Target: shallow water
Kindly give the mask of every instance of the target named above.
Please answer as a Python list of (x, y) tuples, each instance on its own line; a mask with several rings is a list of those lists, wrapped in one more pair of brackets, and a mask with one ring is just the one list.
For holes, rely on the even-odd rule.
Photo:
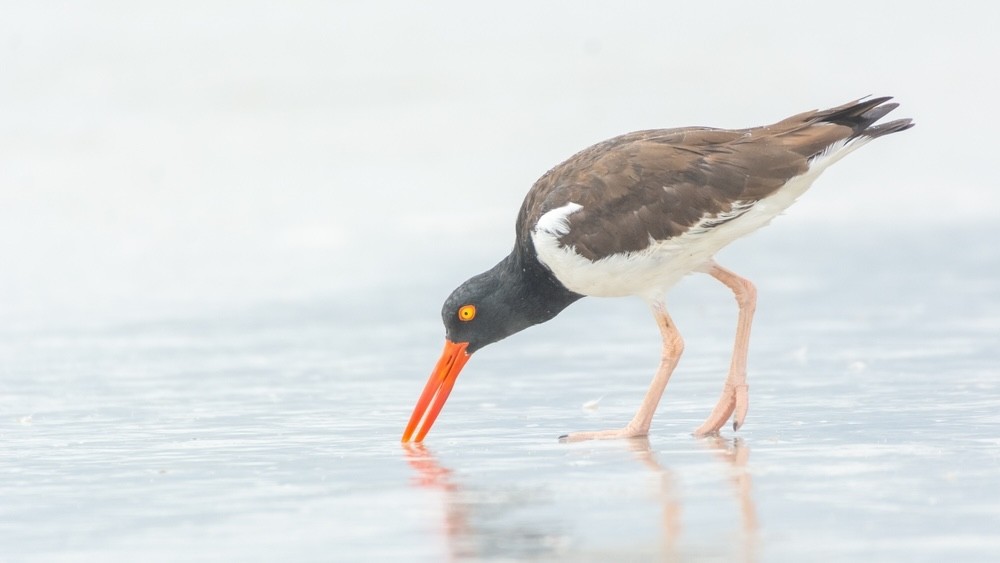
[[(704, 440), (689, 436), (716, 400), (727, 363), (735, 307), (722, 287), (694, 277), (671, 293), (672, 312), (687, 339), (687, 350), (662, 402), (649, 439), (561, 444), (555, 438), (566, 431), (616, 427), (629, 419), (656, 364), (658, 335), (642, 304), (631, 300), (582, 300), (553, 321), (476, 354), (424, 446), (402, 446), (398, 436), (439, 349), (438, 302), (454, 282), (451, 278), (406, 292), (375, 288), (353, 299), (273, 303), (232, 311), (62, 327), (7, 329), (0, 347), (0, 560), (362, 560), (523, 559), (602, 560), (995, 560), (1000, 553), (1000, 381), (997, 370), (1000, 311), (996, 282), (1000, 253), (978, 230), (968, 229), (933, 271), (920, 258), (942, 250), (933, 235), (897, 234), (882, 239), (892, 254), (832, 237), (821, 262), (807, 243), (783, 238), (785, 230), (756, 236), (749, 252), (722, 254), (735, 270), (757, 272), (760, 302), (751, 355), (751, 409), (745, 429)], [(373, 298), (393, 314), (371, 313)]]

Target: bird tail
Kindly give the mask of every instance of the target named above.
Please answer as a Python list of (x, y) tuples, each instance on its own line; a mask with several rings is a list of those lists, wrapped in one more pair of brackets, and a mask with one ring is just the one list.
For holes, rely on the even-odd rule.
[(879, 97), (871, 99), (862, 98), (834, 108), (813, 113), (806, 118), (808, 126), (823, 123), (828, 123), (850, 128), (852, 132), (847, 136), (824, 146), (809, 157), (810, 166), (821, 170), (838, 161), (845, 156), (876, 138), (911, 128), (915, 125), (910, 118), (899, 119), (875, 126), (877, 121), (899, 106), (894, 102), (887, 103), (892, 97)]
[(819, 112), (815, 117), (816, 122), (827, 122), (850, 127), (854, 132), (847, 140), (861, 139), (868, 140), (908, 129), (914, 126), (912, 119), (906, 118), (896, 120), (882, 124), (874, 125), (877, 121), (898, 107), (898, 103), (892, 102), (888, 103), (892, 98), (887, 96), (869, 99), (863, 98), (835, 108)]

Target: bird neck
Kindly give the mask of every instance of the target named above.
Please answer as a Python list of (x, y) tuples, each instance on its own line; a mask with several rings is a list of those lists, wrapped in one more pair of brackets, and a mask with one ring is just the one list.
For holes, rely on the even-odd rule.
[(584, 295), (571, 291), (555, 278), (554, 274), (538, 260), (533, 247), (518, 245), (508, 256), (495, 266), (499, 277), (504, 281), (503, 290), (508, 297), (509, 306), (519, 310), (528, 324), (520, 329), (547, 321)]

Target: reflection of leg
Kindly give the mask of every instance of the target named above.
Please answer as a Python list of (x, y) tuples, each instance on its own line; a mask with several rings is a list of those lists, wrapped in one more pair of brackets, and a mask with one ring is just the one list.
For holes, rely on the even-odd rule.
[(670, 377), (683, 351), (683, 340), (669, 315), (663, 302), (654, 302), (650, 304), (663, 340), (663, 345), (660, 365), (640, 406), (631, 422), (624, 429), (572, 433), (562, 438), (568, 441), (595, 439), (629, 438), (647, 435), (655, 412)]
[(750, 452), (741, 439), (737, 438), (731, 441), (718, 436), (709, 436), (704, 442), (719, 453), (721, 458), (728, 462), (732, 469), (732, 479), (739, 505), (744, 539), (743, 546), (743, 561), (756, 561), (756, 535), (758, 528), (755, 504), (752, 495), (752, 481), (747, 466)]
[(734, 470), (734, 481), (740, 502), (744, 531), (751, 537), (758, 530), (758, 524), (755, 507), (752, 496), (752, 480), (749, 472), (746, 467), (749, 457), (750, 451), (738, 437), (734, 442), (733, 458)]
[(663, 532), (664, 554), (663, 560), (671, 561), (676, 559), (677, 544), (681, 530), (681, 503), (675, 491), (674, 480), (672, 473), (660, 464), (653, 453), (647, 437), (639, 437), (628, 440), (630, 447), (640, 461), (654, 472), (660, 479), (659, 497), (663, 506), (662, 524)]
[(746, 383), (746, 371), (749, 340), (752, 319), (756, 304), (756, 290), (751, 282), (720, 266), (713, 261), (705, 271), (724, 284), (732, 290), (739, 306), (738, 321), (733, 353), (729, 371), (720, 400), (707, 419), (694, 433), (700, 436), (718, 432), (735, 411), (733, 429), (737, 430), (743, 425), (748, 408), (748, 387)]

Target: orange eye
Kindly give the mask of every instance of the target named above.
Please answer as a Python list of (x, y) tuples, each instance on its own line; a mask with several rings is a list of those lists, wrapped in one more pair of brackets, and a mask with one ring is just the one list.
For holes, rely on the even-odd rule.
[(476, 315), (476, 307), (473, 305), (466, 305), (461, 307), (458, 311), (458, 318), (462, 321), (466, 322), (474, 319)]

